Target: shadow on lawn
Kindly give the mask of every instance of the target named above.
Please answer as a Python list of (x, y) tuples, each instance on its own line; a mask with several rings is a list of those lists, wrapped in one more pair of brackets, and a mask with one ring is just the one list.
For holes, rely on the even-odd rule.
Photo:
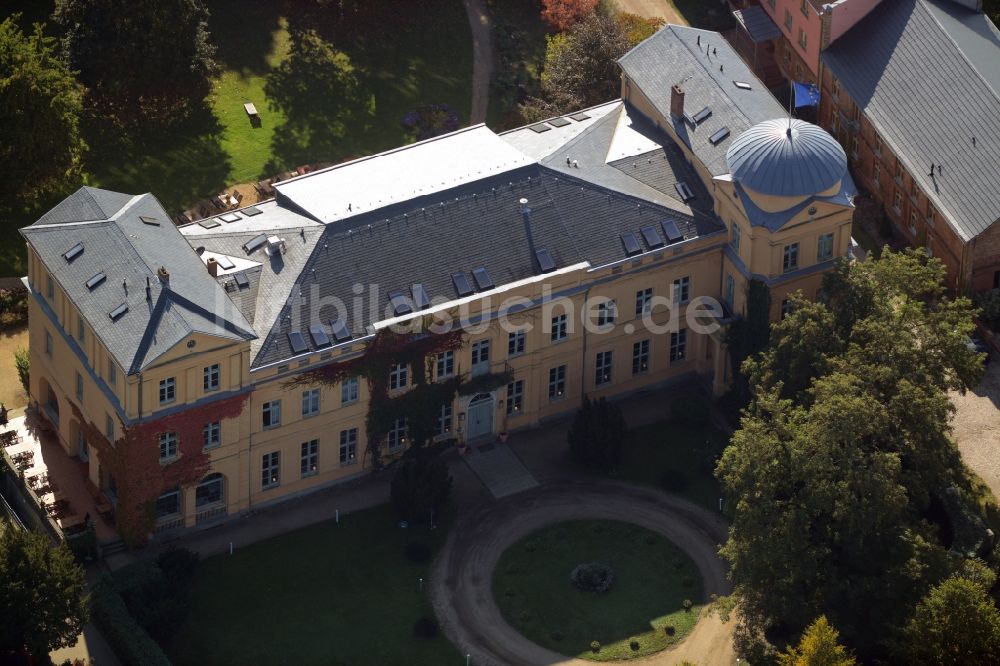
[(279, 27), (280, 17), (286, 13), (288, 3), (281, 0), (257, 0), (250, 2), (243, 0), (207, 0), (206, 5), (210, 11), (209, 30), (213, 42), (217, 47), (216, 59), (222, 68), (243, 73), (264, 74), (271, 68), (267, 58), (273, 48), (273, 38)]
[(91, 114), (84, 118), (81, 128), (89, 148), (84, 157), (85, 170), (99, 187), (134, 194), (150, 191), (157, 197), (171, 216), (177, 214), (185, 205), (221, 190), (226, 186), (230, 167), (229, 157), (223, 150), (220, 143), (221, 126), (205, 102), (193, 103), (184, 115), (165, 124), (129, 126), (125, 127), (111, 120)]

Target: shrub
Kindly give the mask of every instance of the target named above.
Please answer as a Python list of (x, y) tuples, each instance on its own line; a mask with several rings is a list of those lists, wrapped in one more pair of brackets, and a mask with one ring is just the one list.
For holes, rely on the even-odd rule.
[(189, 612), (191, 584), (199, 555), (187, 549), (172, 548), (162, 553), (156, 560), (144, 560), (122, 568), (114, 574), (116, 589), (136, 622), (154, 638), (165, 641), (181, 623)]
[(172, 547), (159, 555), (156, 561), (168, 584), (187, 586), (193, 581), (194, 574), (200, 559), (199, 555), (195, 552), (185, 548)]
[(684, 599), (682, 603), (682, 608), (683, 606), (684, 610), (690, 612), (693, 607), (693, 602), (689, 599)]
[(437, 635), (439, 628), (438, 622), (435, 618), (427, 616), (422, 616), (414, 623), (413, 632), (415, 637), (423, 639), (429, 639), (433, 638)]
[(405, 556), (409, 561), (420, 564), (428, 562), (431, 559), (432, 553), (431, 547), (426, 543), (422, 541), (411, 541), (406, 544), (404, 551)]
[(671, 493), (682, 493), (690, 486), (690, 479), (685, 471), (677, 469), (665, 469), (661, 475), (661, 485), (664, 490)]
[(440, 460), (423, 457), (417, 457), (403, 462), (392, 479), (390, 490), (390, 499), (398, 517), (413, 524), (430, 521), (432, 513), (437, 513), (444, 507), (450, 497), (452, 485), (452, 478), (446, 464)]
[(19, 380), (25, 392), (30, 394), (30, 378), (29, 374), (30, 364), (30, 356), (28, 350), (23, 348), (19, 348), (14, 352), (15, 364)]
[(592, 651), (592, 652), (596, 653), (600, 651), (601, 647), (601, 643), (599, 641), (595, 640), (590, 643), (590, 647)]
[(92, 619), (103, 635), (120, 661), (126, 666), (170, 666), (170, 662), (160, 647), (136, 621), (127, 608), (109, 576), (104, 575), (93, 588), (91, 600)]
[(633, 651), (638, 651), (640, 648), (640, 644), (638, 640), (634, 638), (632, 638), (629, 643), (630, 649)]
[(620, 408), (603, 397), (595, 401), (586, 399), (576, 415), (567, 436), (570, 449), (578, 460), (588, 467), (608, 471), (615, 467), (620, 459), (623, 445), (627, 432), (625, 421)]
[(557, 642), (561, 642), (564, 638), (564, 634), (557, 630), (551, 631), (550, 637), (553, 641)]
[(973, 295), (974, 304), (982, 310), (981, 318), (993, 331), (1000, 331), (1000, 290), (993, 290)]
[(81, 563), (96, 560), (98, 556), (97, 541), (95, 530), (91, 524), (83, 531), (72, 535), (68, 535), (66, 539), (67, 544), (77, 561)]
[(602, 594), (609, 591), (614, 582), (614, 573), (610, 566), (599, 562), (592, 562), (584, 564), (578, 564), (571, 573), (570, 580), (580, 590)]
[(27, 323), (28, 311), (28, 293), (26, 289), (22, 287), (12, 289), (6, 289), (0, 288), (0, 327), (19, 326)]
[(664, 630), (666, 635), (671, 636), (675, 635), (676, 631), (675, 627), (672, 625), (665, 625)]
[(679, 425), (693, 427), (703, 427), (709, 425), (711, 418), (711, 403), (702, 395), (691, 395), (677, 398), (671, 403), (671, 421)]

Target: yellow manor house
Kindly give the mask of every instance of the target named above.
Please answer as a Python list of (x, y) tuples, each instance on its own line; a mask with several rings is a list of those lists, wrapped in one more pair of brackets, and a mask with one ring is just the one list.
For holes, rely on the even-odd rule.
[[(368, 387), (360, 377), (336, 385), (289, 385), (300, 374), (358, 357), (380, 329), (416, 316), (461, 311), (466, 330), (461, 347), (427, 359), (426, 367), (393, 366), (387, 383), (392, 394), (408, 391), (417, 372), (429, 372), (429, 380), (494, 373), (508, 377), (497, 389), (455, 397), (437, 416), (441, 437), (470, 440), (524, 427), (576, 410), (584, 397), (614, 396), (695, 378), (719, 394), (728, 385), (728, 361), (720, 331), (694, 326), (686, 311), (702, 296), (712, 299), (703, 311), (721, 323), (743, 312), (748, 281), (758, 279), (770, 286), (775, 321), (792, 291), (816, 296), (823, 273), (849, 252), (854, 189), (842, 147), (821, 128), (792, 118), (718, 33), (669, 25), (621, 58), (622, 99), (498, 135), (481, 125), (279, 183), (273, 200), (177, 228), (152, 194), (130, 195), (83, 187), (22, 232), (29, 246), (31, 393), (39, 414), (49, 421), (67, 452), (85, 462), (90, 481), (116, 502), (124, 485), (144, 484), (127, 464), (103, 464), (93, 432), (118, 442), (126, 429), (141, 433), (165, 480), (185, 462), (185, 451), (205, 452), (209, 469), (164, 490), (155, 505), (155, 531), (208, 523), (359, 476), (372, 464), (365, 454)], [(406, 422), (398, 422), (385, 436), (383, 450), (390, 457), (406, 448)], [(184, 434), (169, 424), (186, 421)]]

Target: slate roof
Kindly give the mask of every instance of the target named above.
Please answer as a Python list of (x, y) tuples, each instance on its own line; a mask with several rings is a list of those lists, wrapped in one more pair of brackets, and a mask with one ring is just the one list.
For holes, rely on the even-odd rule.
[[(725, 156), (729, 144), (744, 131), (762, 121), (787, 116), (787, 111), (783, 108), (724, 38), (716, 32), (674, 25), (668, 25), (624, 55), (618, 62), (622, 70), (646, 96), (664, 118), (671, 119), (676, 133), (714, 177), (728, 172)], [(695, 114), (707, 106), (712, 115), (694, 127), (683, 120), (672, 120), (670, 114), (671, 86), (680, 83), (685, 93), (685, 113)], [(715, 144), (708, 139), (724, 127), (730, 130), (729, 136)], [(751, 89), (746, 90), (736, 87), (735, 81), (749, 84)]]
[[(92, 331), (127, 374), (137, 374), (191, 333), (202, 333), (230, 340), (246, 340), (254, 337), (253, 329), (210, 275), (153, 195), (132, 196), (84, 187), (32, 225), (21, 230), (55, 280), (78, 309)], [(170, 272), (169, 287), (161, 284), (156, 272), (161, 265)], [(62, 255), (79, 242), (84, 250), (69, 261)], [(86, 282), (101, 272), (107, 277), (91, 290)], [(129, 311), (112, 321), (109, 314), (123, 303)], [(147, 278), (150, 284), (151, 300), (146, 299)], [(109, 213), (104, 219), (97, 217)]]
[[(886, 143), (945, 218), (965, 241), (975, 238), (1000, 218), (1000, 33), (984, 15), (943, 0), (898, 0), (883, 2), (820, 56)], [(930, 176), (930, 163), (942, 166), (941, 173)]]

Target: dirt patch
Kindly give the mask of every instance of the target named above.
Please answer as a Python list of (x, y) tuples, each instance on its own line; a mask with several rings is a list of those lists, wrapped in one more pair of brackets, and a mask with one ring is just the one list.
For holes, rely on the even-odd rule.
[[(0, 400), (9, 410), (21, 410), (28, 404), (28, 397), (21, 385), (17, 375), (14, 359), (14, 352), (19, 348), (28, 349), (28, 328), (26, 327), (0, 332)], [(12, 417), (20, 411), (11, 413)]]
[(980, 385), (962, 395), (952, 391), (950, 395), (957, 411), (952, 420), (953, 434), (965, 461), (989, 486), (996, 497), (1000, 498), (1000, 360), (994, 352), (992, 362), (988, 365), (986, 374)]
[(615, 0), (615, 4), (621, 11), (638, 15), (647, 18), (663, 18), (667, 24), (684, 25), (689, 25), (669, 0)]

